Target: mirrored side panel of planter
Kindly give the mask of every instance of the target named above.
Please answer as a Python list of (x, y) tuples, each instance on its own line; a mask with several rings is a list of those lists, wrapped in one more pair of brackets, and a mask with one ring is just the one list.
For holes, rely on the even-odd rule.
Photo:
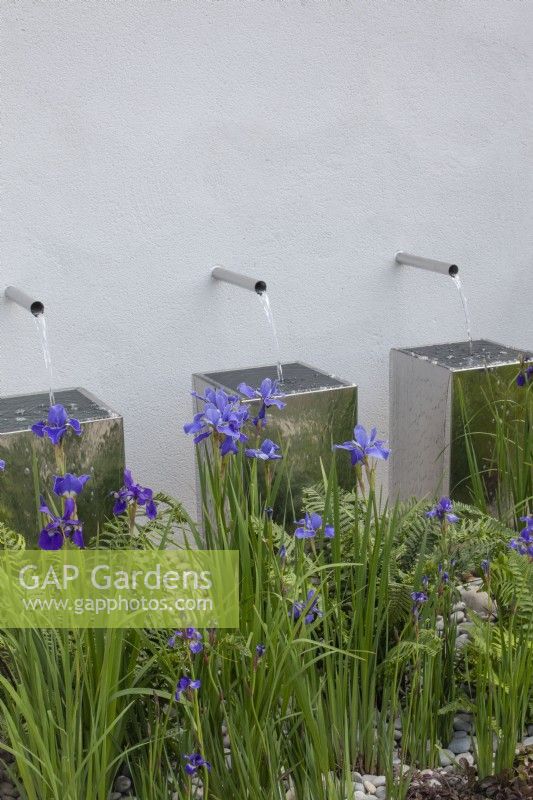
[(471, 344), (464, 342), (392, 350), (390, 360), (390, 435), (391, 453), (389, 479), (389, 490), (392, 500), (445, 494), (466, 502), (471, 498), (469, 477), (470, 471), (466, 441), (471, 441), (475, 460), (487, 488), (489, 499), (496, 493), (495, 474), (491, 467), (495, 428), (494, 414), (489, 404), (507, 397), (519, 399), (520, 390), (515, 383), (521, 362), (532, 359), (532, 354), (485, 340), (477, 340)]
[[(29, 547), (36, 546), (41, 520), (37, 510), (39, 492), (46, 498), (52, 491), (53, 477), (57, 472), (54, 447), (47, 438), (38, 438), (31, 431), (32, 424), (47, 417), (49, 402), (48, 393), (0, 398), (0, 458), (6, 461), (6, 469), (0, 478), (0, 520), (10, 529), (23, 534)], [(76, 474), (87, 474), (91, 477), (78, 501), (79, 517), (84, 523), (85, 540), (89, 541), (100, 529), (105, 519), (111, 517), (113, 501), (111, 493), (121, 486), (125, 461), (123, 425), (123, 418), (83, 388), (57, 391), (54, 400), (65, 407), (69, 416), (79, 419), (83, 432), (79, 438), (69, 429), (63, 440), (67, 470)]]
[[(259, 432), (259, 442), (268, 437), (281, 446), (283, 454), (290, 454), (288, 461), (291, 471), (289, 477), (293, 503), (297, 512), (300, 508), (303, 490), (307, 487), (322, 481), (321, 460), (327, 472), (332, 460), (332, 444), (353, 438), (353, 429), (357, 419), (357, 386), (299, 362), (283, 364), (283, 382), (279, 389), (285, 396), (286, 407), (282, 410), (272, 408), (268, 410), (268, 423), (266, 428)], [(276, 366), (269, 366), (193, 375), (193, 389), (202, 396), (207, 388), (220, 388), (230, 394), (239, 394), (238, 387), (243, 382), (256, 389), (264, 378), (276, 379)], [(348, 459), (337, 459), (340, 485), (349, 490), (353, 485), (353, 476)], [(288, 518), (292, 520), (292, 508), (287, 486), (278, 495), (276, 515), (282, 515), (286, 507)], [(252, 414), (258, 410), (258, 404), (243, 397), (243, 401), (252, 404)], [(195, 399), (194, 412), (200, 411), (204, 404)]]

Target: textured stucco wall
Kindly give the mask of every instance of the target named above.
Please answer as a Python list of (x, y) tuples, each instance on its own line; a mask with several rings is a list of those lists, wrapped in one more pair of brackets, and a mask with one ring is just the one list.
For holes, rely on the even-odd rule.
[[(179, 430), (190, 414), (190, 375), (192, 371), (263, 363), (272, 359), (271, 339), (256, 296), (209, 282), (209, 270), (217, 262), (267, 279), (285, 360), (299, 358), (360, 383), (361, 419), (387, 433), (388, 349), (464, 338), (464, 324), (455, 287), (447, 278), (393, 267), (393, 252), (403, 249), (460, 263), (477, 334), (519, 346), (533, 346), (529, 290), (533, 253), (532, 110), (533, 102), (533, 4), (524, 0), (296, 2), (208, 0), (99, 2), (6, 2), (1, 4), (3, 94), (1, 281), (32, 288), (46, 301), (53, 354), (60, 386), (84, 385), (125, 414), (128, 460), (139, 479), (176, 493), (193, 505), (192, 443)], [(0, 395), (44, 388), (47, 382), (31, 317), (0, 300)]]

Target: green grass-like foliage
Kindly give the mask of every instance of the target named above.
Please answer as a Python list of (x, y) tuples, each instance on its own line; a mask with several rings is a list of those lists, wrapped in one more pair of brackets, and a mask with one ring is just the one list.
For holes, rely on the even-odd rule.
[[(181, 638), (170, 648), (168, 631), (4, 631), (0, 641), (0, 707), (5, 748), (15, 756), (13, 774), (26, 800), (106, 799), (120, 764), (129, 763), (136, 795), (144, 800), (192, 800), (195, 788), (184, 772), (184, 753), (201, 752), (213, 769), (200, 771), (206, 800), (284, 800), (289, 788), (299, 800), (343, 800), (353, 792), (352, 771), (385, 773), (390, 797), (404, 797), (410, 774), (397, 784), (393, 771), (394, 721), (399, 716), (403, 723), (402, 763), (422, 767), (438, 763), (438, 750), (450, 741), (454, 713), (462, 707), (475, 710), (481, 774), (507, 766), (528, 717), (532, 699), (532, 645), (533, 593), (530, 562), (508, 550), (515, 515), (489, 515), (487, 503), (454, 506), (460, 522), (446, 526), (426, 517), (429, 501), (416, 501), (388, 506), (376, 493), (374, 467), (354, 473), (354, 491), (348, 492), (339, 487), (334, 463), (320, 484), (308, 488), (303, 495), (304, 511), (319, 513), (335, 530), (334, 539), (295, 540), (293, 521), (301, 510), (287, 509), (285, 518), (269, 515), (291, 466), (281, 462), (274, 467), (246, 459), (242, 453), (222, 460), (209, 441), (199, 465), (203, 514), (197, 524), (173, 498), (158, 495), (159, 515), (153, 523), (124, 516), (109, 520), (90, 547), (122, 549), (146, 549), (188, 546), (238, 550), (240, 561), (240, 626), (234, 631), (203, 631), (203, 653), (194, 656)], [(494, 600), (497, 625), (473, 617), (472, 642), (460, 654), (454, 649), (458, 626), (451, 615), (461, 582), (481, 573), (482, 560), (492, 562), (484, 587)], [(175, 701), (175, 682), (184, 675), (201, 680), (201, 688)], [(304, 623), (310, 604), (296, 621), (293, 603), (305, 603), (309, 591), (315, 592), (320, 613)], [(21, 548), (22, 539), (0, 525), (0, 547)], [(421, 590), (426, 576), (428, 600), (414, 616), (411, 592)], [(223, 727), (231, 743), (231, 755), (224, 748)], [(492, 734), (499, 740), (495, 760), (492, 753)], [(255, 649), (260, 642), (267, 648), (260, 658)]]

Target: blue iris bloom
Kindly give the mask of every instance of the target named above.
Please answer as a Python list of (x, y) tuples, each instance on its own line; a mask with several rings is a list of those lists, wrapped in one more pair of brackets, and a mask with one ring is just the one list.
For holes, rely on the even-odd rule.
[(520, 518), (522, 522), (525, 522), (525, 526), (522, 530), (518, 539), (512, 539), (509, 544), (509, 547), (517, 552), (521, 555), (526, 555), (533, 559), (533, 516), (525, 516)]
[(309, 590), (306, 601), (298, 601), (293, 604), (291, 611), (291, 616), (294, 621), (299, 620), (304, 613), (304, 622), (307, 624), (311, 624), (318, 618), (322, 617), (323, 613), (318, 608), (318, 598), (314, 590)]
[(524, 365), (518, 374), (516, 379), (516, 383), (519, 387), (523, 387), (529, 382), (533, 379), (533, 365), (530, 364), (526, 366)]
[(183, 429), (185, 433), (194, 435), (194, 443), (197, 444), (215, 433), (224, 437), (220, 445), (220, 451), (223, 456), (231, 453), (236, 454), (238, 450), (237, 443), (241, 441), (247, 441), (247, 436), (242, 432), (242, 428), (249, 415), (248, 409), (234, 396), (229, 396), (222, 390), (206, 390), (205, 397), (194, 395), (206, 403), (203, 411), (196, 413), (192, 422), (186, 424)]
[(246, 456), (266, 461), (273, 460), (279, 460), (283, 456), (279, 453), (280, 447), (269, 439), (265, 439), (258, 449), (246, 449), (245, 452)]
[(48, 414), (47, 421), (41, 421), (34, 424), (31, 429), (35, 435), (41, 438), (45, 436), (49, 438), (53, 445), (59, 445), (69, 426), (77, 436), (81, 435), (82, 429), (79, 420), (73, 418), (69, 418), (66, 409), (60, 404), (55, 404), (50, 407)]
[(53, 490), (56, 495), (64, 497), (76, 497), (81, 493), (86, 482), (90, 479), (90, 475), (85, 475), (77, 476), (67, 472), (64, 476), (55, 476), (54, 481)]
[(437, 504), (430, 510), (426, 513), (426, 517), (431, 518), (436, 518), (441, 521), (445, 519), (451, 524), (459, 522), (459, 517), (453, 513), (453, 504), (449, 497), (441, 497)]
[[(310, 514), (306, 512), (305, 517), (302, 519), (294, 523), (298, 526), (295, 531), (295, 537), (299, 539), (305, 539), (314, 538), (323, 526), (323, 518), (317, 513)], [(324, 527), (324, 536), (327, 538), (333, 538), (335, 533), (332, 525), (326, 524)]]
[(68, 498), (65, 502), (64, 512), (62, 516), (57, 516), (52, 513), (41, 497), (41, 504), (39, 511), (48, 516), (50, 520), (48, 524), (43, 528), (39, 536), (38, 545), (43, 550), (55, 551), (62, 548), (65, 540), (68, 539), (75, 545), (80, 548), (84, 548), (83, 531), (83, 524), (77, 518), (76, 504), (74, 498)]
[(416, 591), (411, 593), (411, 598), (413, 602), (412, 612), (414, 616), (416, 621), (418, 621), (420, 614), (421, 609), (423, 604), (428, 601), (428, 597), (426, 593), (421, 591)]
[(0, 459), (0, 471), (4, 471), (5, 470), (6, 462), (4, 460)]
[(249, 399), (260, 401), (260, 408), (258, 414), (252, 421), (256, 427), (264, 427), (267, 421), (266, 416), (267, 409), (273, 406), (281, 410), (287, 405), (281, 400), (286, 396), (279, 391), (277, 381), (266, 377), (261, 383), (260, 387), (255, 389), (243, 382), (238, 387), (239, 392)]
[(202, 635), (197, 629), (191, 627), (184, 629), (175, 631), (168, 641), (169, 647), (173, 648), (175, 645), (178, 638), (187, 641), (190, 651), (194, 654), (200, 653), (203, 650)]
[(260, 643), (258, 645), (257, 643), (255, 650), (257, 658), (261, 658), (265, 653), (266, 651), (266, 647), (264, 644)]
[(181, 699), (181, 695), (191, 690), (198, 690), (201, 686), (201, 682), (199, 679), (193, 680), (186, 676), (184, 676), (178, 681), (175, 693), (175, 700), (178, 701)]
[(187, 774), (192, 775), (196, 773), (200, 768), (205, 767), (209, 771), (211, 768), (211, 764), (203, 758), (200, 753), (194, 753), (190, 754), (184, 755), (184, 758), (187, 762), (185, 766), (185, 770)]
[(147, 517), (151, 520), (155, 518), (157, 514), (157, 507), (153, 499), (153, 490), (149, 488), (143, 487), (134, 482), (131, 471), (125, 468), (124, 475), (124, 485), (119, 491), (114, 493), (115, 501), (113, 512), (116, 516), (125, 512), (130, 506), (134, 504), (145, 507)]
[(334, 445), (334, 449), (341, 449), (350, 452), (352, 466), (354, 466), (360, 463), (367, 463), (368, 458), (373, 458), (387, 461), (390, 454), (390, 449), (386, 447), (386, 443), (382, 440), (377, 439), (377, 428), (372, 428), (369, 435), (362, 425), (357, 425), (354, 429), (354, 440)]

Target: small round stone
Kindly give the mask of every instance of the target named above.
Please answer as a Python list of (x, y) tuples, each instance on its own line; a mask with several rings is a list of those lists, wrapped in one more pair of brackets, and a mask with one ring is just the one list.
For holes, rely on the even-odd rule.
[(451, 751), (446, 749), (439, 750), (439, 760), (441, 767), (449, 767), (453, 763), (455, 756)]
[(130, 778), (124, 775), (119, 775), (116, 779), (114, 784), (114, 788), (115, 792), (123, 794), (128, 791), (131, 787), (132, 783)]
[(469, 751), (472, 745), (472, 738), (466, 734), (464, 735), (455, 737), (449, 745), (449, 750), (454, 754), (458, 755), (463, 753)]

